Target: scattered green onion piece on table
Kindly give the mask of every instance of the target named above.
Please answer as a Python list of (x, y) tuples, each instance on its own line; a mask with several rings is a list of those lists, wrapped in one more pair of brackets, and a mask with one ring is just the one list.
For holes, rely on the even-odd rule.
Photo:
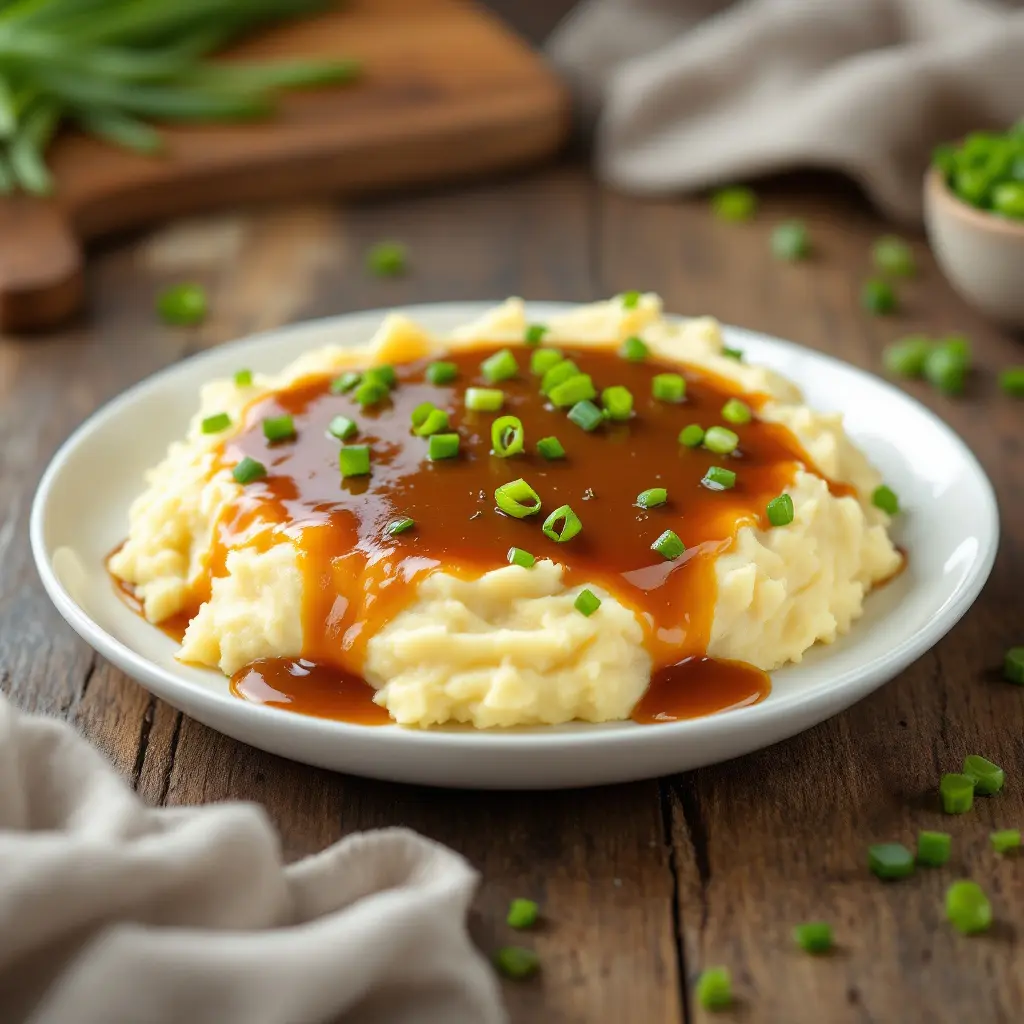
[(353, 392), (354, 399), (363, 409), (377, 404), (389, 396), (389, 389), (384, 383), (376, 379), (365, 377), (355, 388)]
[(504, 394), (500, 389), (478, 388), (470, 387), (465, 391), (465, 405), (468, 410), (479, 412), (493, 412), (501, 409), (504, 402)]
[(523, 980), (535, 974), (539, 968), (539, 958), (534, 951), (519, 947), (510, 946), (500, 949), (495, 955), (494, 962), (498, 971), (505, 976), (513, 980)]
[(1004, 658), (1003, 675), (1006, 681), (1019, 685), (1024, 685), (1024, 647), (1014, 647), (1007, 651)]
[(787, 261), (797, 261), (806, 257), (810, 251), (810, 238), (805, 224), (799, 220), (791, 220), (778, 225), (772, 233), (771, 240), (772, 253), (776, 258)]
[(1005, 774), (1002, 768), (980, 755), (973, 754), (967, 756), (964, 761), (962, 774), (973, 781), (975, 793), (981, 795), (994, 795), (1002, 789), (1005, 781)]
[(531, 353), (530, 370), (533, 375), (542, 377), (549, 370), (563, 360), (563, 355), (559, 350), (550, 348), (539, 348)]
[(915, 269), (913, 253), (909, 245), (900, 238), (893, 236), (884, 236), (875, 242), (872, 251), (872, 256), (875, 267), (879, 272), (892, 276), (906, 277), (913, 276)]
[(505, 458), (523, 452), (525, 445), (525, 436), (522, 421), (513, 416), (503, 416), (493, 421), (491, 430), (492, 450), (497, 457)]
[(752, 418), (752, 412), (749, 406), (744, 402), (736, 398), (732, 398), (726, 402), (721, 411), (722, 416), (726, 421), (735, 425), (741, 425), (749, 423)]
[(925, 830), (918, 833), (917, 851), (916, 860), (918, 864), (931, 867), (939, 867), (944, 865), (949, 861), (951, 854), (951, 836), (947, 833)]
[(992, 191), (992, 208), (995, 213), (1017, 220), (1024, 219), (1024, 184), (1017, 182), (1004, 182), (995, 186)]
[(544, 395), (549, 395), (551, 390), (566, 381), (578, 375), (580, 371), (574, 362), (568, 359), (564, 359), (543, 373), (540, 390)]
[(637, 307), (641, 296), (640, 291), (628, 291), (621, 294), (621, 303), (623, 308), (628, 309), (633, 309)]
[(487, 358), (481, 365), (481, 373), (489, 383), (497, 383), (515, 377), (518, 372), (518, 365), (512, 352), (508, 349), (504, 349)]
[(687, 447), (694, 448), (698, 447), (704, 442), (705, 432), (701, 426), (697, 424), (690, 424), (682, 429), (678, 437), (678, 442)]
[(914, 858), (906, 847), (898, 843), (884, 843), (870, 846), (868, 851), (869, 869), (879, 878), (888, 881), (907, 877), (914, 873)]
[(529, 569), (533, 567), (536, 561), (535, 556), (523, 549), (512, 546), (507, 553), (507, 559), (510, 564)]
[(292, 439), (297, 435), (292, 415), (284, 414), (280, 416), (267, 418), (262, 421), (262, 428), (265, 438), (272, 443)]
[(407, 531), (415, 526), (415, 521), (411, 518), (407, 517), (403, 517), (390, 522), (387, 528), (387, 534), (394, 536)]
[(604, 389), (601, 394), (601, 399), (605, 415), (611, 420), (618, 422), (629, 420), (632, 415), (634, 402), (632, 393), (626, 387), (616, 385)]
[(337, 438), (343, 441), (348, 441), (355, 437), (358, 433), (358, 426), (356, 422), (346, 416), (338, 415), (332, 418), (328, 427), (328, 433)]
[(578, 535), (582, 529), (582, 524), (579, 518), (568, 505), (563, 505), (552, 512), (545, 520), (542, 526), (542, 532), (551, 539), (559, 543), (564, 543)]
[(990, 834), (990, 840), (993, 848), (996, 853), (1003, 854), (1020, 849), (1022, 842), (1021, 830), (1016, 829), (997, 830)]
[(540, 344), (545, 334), (550, 330), (546, 325), (538, 324), (531, 324), (526, 327), (524, 334), (524, 341), (527, 346), (535, 346)]
[(246, 484), (262, 478), (267, 475), (266, 467), (261, 463), (247, 455), (238, 463), (232, 468), (232, 477), (240, 484)]
[(636, 505), (641, 508), (648, 509), (664, 505), (667, 501), (667, 489), (663, 488), (649, 488), (639, 493), (636, 500)]
[(729, 429), (718, 425), (710, 427), (704, 434), (703, 443), (705, 448), (717, 454), (729, 454), (735, 451), (739, 444), (738, 434)]
[(552, 436), (540, 439), (537, 443), (537, 449), (540, 455), (548, 460), (555, 460), (565, 458), (565, 450), (557, 437)]
[(584, 400), (576, 403), (570, 410), (568, 414), (568, 420), (590, 433), (604, 422), (604, 415), (598, 407), (588, 400)]
[(964, 391), (969, 364), (969, 360), (959, 347), (939, 344), (928, 353), (924, 367), (924, 377), (938, 390), (948, 395), (959, 395)]
[(713, 194), (711, 202), (714, 214), (720, 219), (732, 222), (749, 221), (756, 215), (757, 201), (754, 192), (749, 188), (741, 186), (722, 188)]
[(200, 285), (191, 283), (184, 283), (167, 288), (157, 299), (157, 309), (161, 318), (165, 323), (176, 326), (195, 326), (205, 319), (208, 309), (206, 293)]
[(601, 605), (601, 601), (588, 589), (584, 589), (578, 595), (574, 603), (574, 607), (582, 614), (587, 617), (591, 616)]
[(435, 435), (447, 431), (449, 427), (449, 417), (446, 411), (436, 408), (432, 408), (420, 424), (414, 427), (414, 432), (417, 436), (424, 437)]
[(945, 773), (940, 780), (940, 798), (944, 812), (948, 814), (959, 814), (967, 812), (972, 808), (975, 788), (973, 779), (965, 775), (956, 773)]
[(645, 342), (637, 336), (630, 336), (625, 339), (618, 353), (627, 361), (636, 362), (642, 362), (647, 358), (649, 350)]
[(814, 954), (821, 954), (829, 952), (833, 947), (833, 934), (831, 925), (825, 922), (809, 922), (795, 926), (793, 930), (793, 937), (796, 944), (805, 951)]
[(343, 446), (339, 451), (339, 462), (342, 478), (368, 475), (370, 471), (370, 451), (369, 446), (363, 445)]
[(1019, 398), (1024, 396), (1024, 366), (1016, 366), (1002, 371), (999, 376), (999, 384), (1002, 391), (1010, 396)]
[(666, 530), (652, 543), (651, 548), (668, 561), (673, 561), (682, 555), (685, 551), (685, 545), (674, 531)]
[(366, 268), (374, 275), (380, 277), (391, 277), (403, 274), (407, 269), (407, 262), (408, 252), (406, 246), (398, 242), (386, 241), (375, 244), (366, 252)]
[(460, 445), (460, 435), (456, 433), (440, 433), (429, 436), (428, 446), (428, 458), (432, 461), (452, 459), (458, 456)]
[(228, 413), (221, 412), (205, 418), (201, 421), (201, 431), (205, 434), (213, 434), (222, 432), (231, 426), (231, 419)]
[(686, 381), (681, 375), (674, 373), (663, 373), (655, 376), (652, 381), (652, 395), (656, 400), (674, 403), (681, 403), (686, 395)]
[(721, 354), (723, 357), (742, 362), (744, 358), (744, 351), (738, 348), (726, 346), (723, 346)]
[(991, 926), (992, 916), (991, 905), (984, 891), (975, 881), (962, 880), (954, 883), (947, 889), (945, 907), (948, 920), (963, 934), (973, 934), (986, 931)]
[(331, 382), (330, 391), (334, 394), (340, 394), (349, 392), (357, 386), (362, 380), (362, 374), (350, 371), (342, 374)]
[(525, 518), (539, 512), (541, 508), (541, 499), (535, 490), (523, 479), (519, 478), (498, 487), (494, 493), (494, 499), (499, 510), (515, 518)]
[(714, 967), (704, 970), (698, 978), (695, 987), (697, 999), (703, 1009), (713, 1011), (724, 1010), (732, 1007), (733, 999), (731, 977), (729, 971), (724, 967)]
[(932, 342), (924, 336), (909, 336), (887, 346), (882, 353), (883, 365), (887, 372), (899, 377), (914, 378), (922, 376), (928, 356), (932, 349)]
[(735, 486), (736, 478), (736, 472), (717, 466), (711, 466), (707, 471), (701, 482), (704, 487), (711, 490), (719, 491), (731, 489)]
[(511, 901), (507, 915), (506, 922), (511, 928), (524, 929), (532, 927), (538, 921), (539, 911), (538, 905), (535, 901), (523, 898), (516, 898)]
[(234, 373), (234, 382), (237, 387), (247, 387), (252, 385), (253, 379), (252, 371), (248, 369), (240, 369)]
[(861, 303), (865, 310), (876, 315), (883, 315), (891, 313), (897, 309), (898, 303), (895, 291), (887, 281), (875, 278), (865, 282), (861, 291)]
[(437, 386), (441, 386), (449, 384), (455, 381), (458, 376), (458, 370), (455, 363), (444, 361), (438, 361), (428, 365), (425, 375), (428, 382)]
[(767, 503), (766, 510), (769, 523), (774, 527), (783, 527), (792, 523), (796, 514), (792, 498), (789, 494), (781, 494)]
[(875, 488), (872, 494), (872, 504), (890, 516), (896, 516), (899, 512), (899, 504), (898, 497), (893, 490), (886, 485), (882, 484)]
[(597, 397), (597, 392), (589, 375), (583, 374), (576, 374), (551, 389), (548, 393), (549, 400), (558, 408), (568, 408), (582, 401), (589, 401)]

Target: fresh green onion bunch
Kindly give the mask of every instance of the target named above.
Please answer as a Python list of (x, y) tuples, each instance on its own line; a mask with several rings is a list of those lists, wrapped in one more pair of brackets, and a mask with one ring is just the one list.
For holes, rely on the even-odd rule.
[(68, 121), (95, 136), (138, 152), (155, 153), (161, 149), (161, 135), (149, 122), (246, 120), (270, 115), (276, 93), (282, 90), (344, 81), (355, 77), (359, 66), (352, 60), (310, 60), (263, 63), (210, 63), (205, 58), (243, 34), (278, 20), (309, 14), (326, 6), (325, 0), (0, 0), (0, 194), (19, 189), (44, 196), (53, 189), (44, 154), (61, 122)]
[(1011, 219), (1024, 219), (1024, 120), (1005, 133), (978, 132), (970, 134), (959, 144), (944, 144), (934, 151), (932, 161), (942, 174), (949, 188), (962, 200), (970, 205)]

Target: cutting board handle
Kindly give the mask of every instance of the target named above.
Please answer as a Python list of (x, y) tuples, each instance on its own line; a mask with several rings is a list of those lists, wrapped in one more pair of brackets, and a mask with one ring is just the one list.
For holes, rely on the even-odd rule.
[(67, 319), (81, 304), (84, 291), (83, 252), (71, 227), (57, 203), (47, 200), (19, 196), (0, 199), (0, 328), (9, 332), (45, 329)]

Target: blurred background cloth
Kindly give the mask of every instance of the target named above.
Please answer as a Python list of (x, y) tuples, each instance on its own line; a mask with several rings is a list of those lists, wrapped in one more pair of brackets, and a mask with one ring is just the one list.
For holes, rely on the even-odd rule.
[(829, 168), (852, 176), (888, 215), (908, 222), (921, 218), (921, 179), (934, 145), (983, 127), (1007, 128), (1024, 114), (1024, 13), (1019, 4), (958, 0), (662, 0), (588, 0), (575, 9), (548, 40), (548, 54), (574, 85), (585, 124), (595, 127), (597, 173), (612, 186), (634, 193), (664, 194), (713, 186), (761, 174), (799, 168)]

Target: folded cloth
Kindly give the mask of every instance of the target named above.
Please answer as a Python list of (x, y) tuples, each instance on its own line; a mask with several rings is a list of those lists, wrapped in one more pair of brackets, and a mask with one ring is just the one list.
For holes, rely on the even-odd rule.
[(98, 753), (64, 723), (19, 713), (0, 695), (0, 1019), (6, 1024), (312, 1024), (319, 1021), (476, 1023), (505, 1021), (496, 980), (468, 938), (465, 916), (478, 879), (466, 861), (441, 846), (401, 828), (354, 835), (318, 855), (286, 868), (274, 830), (259, 806), (235, 804), (175, 809), (145, 808)]
[(1024, 114), (1024, 13), (1018, 7), (979, 0), (742, 0), (588, 0), (572, 12), (548, 41), (548, 54), (576, 86), (585, 118), (597, 121), (596, 158), (599, 175), (612, 185), (631, 192), (654, 194), (701, 188), (764, 173), (803, 167), (838, 169), (855, 179), (887, 214), (910, 222), (921, 217), (921, 179), (933, 146), (979, 128), (1009, 126)]

